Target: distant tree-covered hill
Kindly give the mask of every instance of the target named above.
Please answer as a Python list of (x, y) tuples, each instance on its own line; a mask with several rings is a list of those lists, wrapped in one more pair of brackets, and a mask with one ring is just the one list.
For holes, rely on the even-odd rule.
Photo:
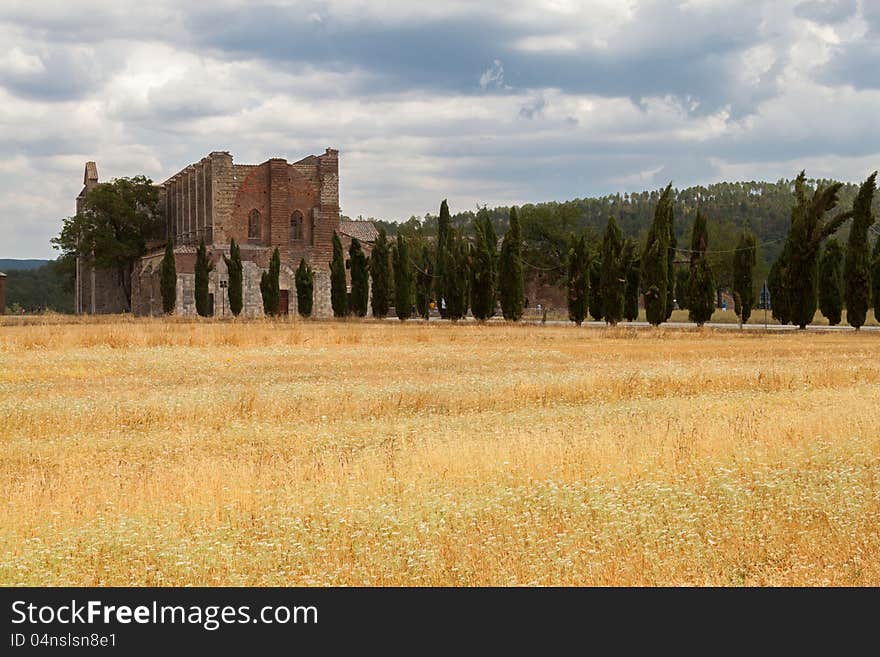
[[(27, 312), (34, 312), (48, 310), (65, 313), (72, 313), (74, 309), (72, 278), (63, 264), (57, 261), (35, 261), (42, 263), (35, 267), (23, 267), (15, 268), (15, 263), (30, 262), (34, 261), (19, 261), (1, 260), (0, 271), (6, 272), (6, 305), (8, 310), (16, 312), (23, 309)], [(5, 263), (13, 262), (12, 268)]]
[(48, 260), (34, 259), (0, 259), (0, 272), (7, 272), (15, 270), (24, 270), (35, 269), (44, 265), (50, 261)]
[[(748, 227), (756, 234), (759, 247), (756, 280), (761, 280), (780, 252), (788, 230), (793, 202), (793, 179), (774, 182), (725, 182), (674, 190), (675, 228), (679, 245), (686, 245), (698, 207), (708, 216), (710, 261), (720, 286), (729, 286), (732, 274), (732, 253), (741, 230)], [(609, 215), (613, 214), (624, 234), (642, 243), (652, 220), (660, 190), (525, 205), (520, 208), (520, 217), (525, 244), (524, 257), (534, 271), (543, 271), (550, 280), (561, 276), (570, 233), (585, 232), (595, 250)], [(378, 226), (382, 226), (392, 235), (399, 231), (429, 237), (437, 233), (437, 217), (430, 214), (421, 219), (414, 217), (401, 223), (372, 219)], [(452, 224), (467, 234), (471, 233), (476, 210), (465, 210), (452, 215)], [(506, 233), (509, 207), (488, 208), (499, 237)], [(848, 183), (841, 189), (839, 210), (851, 209), (859, 185)], [(845, 241), (849, 228), (848, 222), (840, 231), (840, 238)], [(810, 185), (829, 184), (830, 180), (810, 180)], [(880, 206), (880, 194), (874, 204)]]

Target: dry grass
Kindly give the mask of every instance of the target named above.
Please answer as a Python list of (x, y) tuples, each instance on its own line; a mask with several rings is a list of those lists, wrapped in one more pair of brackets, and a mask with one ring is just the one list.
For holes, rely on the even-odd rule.
[(52, 317), (0, 327), (0, 583), (41, 585), (554, 584), (880, 585), (880, 334), (786, 334), (491, 325), (259, 322), (245, 324), (123, 319), (72, 322)]

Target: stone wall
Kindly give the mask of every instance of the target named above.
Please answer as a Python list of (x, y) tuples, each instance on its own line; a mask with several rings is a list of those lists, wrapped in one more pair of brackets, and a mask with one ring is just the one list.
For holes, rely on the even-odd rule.
[[(264, 316), (260, 284), (262, 273), (268, 268), (259, 266), (255, 261), (243, 259), (243, 306), (241, 316), (249, 318)], [(232, 317), (227, 288), (220, 288), (220, 280), (228, 281), (228, 270), (222, 257), (218, 257), (209, 276), (209, 292), (214, 298), (214, 317)], [(328, 271), (315, 271), (314, 299), (312, 316), (318, 318), (332, 316), (330, 297), (330, 276)], [(178, 273), (177, 296), (175, 314), (183, 316), (196, 315), (194, 296), (194, 273)], [(298, 314), (298, 309), (295, 286), (295, 270), (287, 265), (282, 263), (279, 278), (279, 289), (288, 291), (288, 314), (293, 316)], [(151, 306), (154, 314), (161, 314), (161, 295), (158, 285), (158, 273), (154, 273), (154, 301), (152, 307), (146, 299), (137, 306), (142, 314), (148, 314)], [(141, 290), (148, 291), (144, 286)]]
[(119, 280), (118, 274), (115, 270), (107, 269), (101, 269), (93, 267), (87, 258), (80, 258), (79, 294), (82, 306), (82, 312), (92, 314), (104, 314), (123, 313), (129, 310), (124, 290)]

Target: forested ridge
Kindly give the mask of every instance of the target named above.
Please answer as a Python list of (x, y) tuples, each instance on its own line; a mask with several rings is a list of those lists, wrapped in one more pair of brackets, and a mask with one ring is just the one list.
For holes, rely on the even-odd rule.
[[(794, 201), (794, 179), (774, 182), (725, 182), (672, 190), (675, 216), (674, 230), (679, 244), (687, 244), (698, 208), (706, 215), (710, 247), (708, 256), (720, 286), (732, 286), (733, 254), (740, 232), (747, 227), (756, 235), (758, 246), (755, 274), (757, 281), (765, 278), (770, 265), (779, 255), (789, 228)], [(662, 189), (523, 205), (519, 209), (524, 242), (523, 257), (533, 268), (562, 278), (571, 234), (585, 233), (593, 249), (597, 248), (609, 216), (613, 215), (624, 235), (643, 243), (649, 229)], [(407, 234), (429, 237), (437, 235), (437, 216), (429, 214), (422, 218), (413, 217), (402, 223), (372, 218), (377, 227), (384, 227), (390, 236), (399, 230)], [(456, 211), (451, 217), (452, 226), (467, 235), (472, 235), (477, 209)], [(509, 207), (486, 208), (499, 237), (506, 233)], [(859, 188), (859, 184), (845, 183), (840, 192), (840, 202), (834, 213), (851, 207)], [(831, 180), (811, 179), (806, 182), (812, 188), (829, 185)], [(848, 221), (837, 234), (841, 240), (846, 241), (849, 227)], [(686, 250), (682, 248), (682, 260), (686, 259)], [(874, 199), (875, 212), (880, 201)]]

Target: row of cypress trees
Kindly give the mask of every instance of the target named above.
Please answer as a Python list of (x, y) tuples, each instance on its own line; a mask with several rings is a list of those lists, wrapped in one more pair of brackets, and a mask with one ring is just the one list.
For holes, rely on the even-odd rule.
[[(829, 216), (837, 206), (841, 182), (818, 188), (808, 195), (805, 172), (801, 171), (795, 182), (795, 202), (792, 212), (789, 233), (780, 256), (772, 266), (768, 278), (774, 318), (783, 324), (791, 323), (803, 329), (811, 322), (817, 308), (835, 325), (841, 321), (843, 307), (847, 312), (847, 322), (857, 329), (864, 325), (869, 307), (873, 304), (875, 315), (880, 320), (880, 240), (875, 244), (872, 263), (868, 232), (875, 219), (872, 210), (873, 199), (876, 192), (877, 171), (870, 175), (862, 184), (851, 209)], [(853, 219), (846, 249), (831, 235), (849, 218)]]
[[(407, 240), (401, 233), (390, 243), (382, 228), (368, 260), (359, 241), (353, 237), (349, 251), (352, 291), (349, 305), (342, 243), (335, 232), (331, 265), (331, 303), (335, 317), (367, 315), (368, 302), (375, 317), (386, 317), (390, 306), (391, 273), (393, 269), (395, 310), (400, 319), (411, 318), (413, 297), (417, 316), (428, 318), (430, 300), (437, 298), (441, 317), (459, 320), (470, 310), (478, 321), (493, 317), (499, 301), (504, 319), (515, 321), (522, 317), (524, 304), (522, 237), (516, 208), (511, 208), (509, 228), (498, 251), (494, 227), (486, 210), (477, 213), (473, 245), (452, 226), (447, 201), (441, 203), (436, 246), (433, 255), (427, 244), (411, 255)], [(873, 222), (872, 203), (876, 188), (876, 171), (861, 186), (852, 210), (825, 218), (837, 205), (840, 182), (808, 193), (803, 170), (795, 181), (795, 198), (789, 235), (768, 277), (774, 317), (782, 323), (793, 323), (803, 328), (811, 321), (817, 307), (832, 325), (839, 323), (845, 305), (848, 322), (857, 329), (864, 324), (870, 304), (880, 314), (880, 238), (870, 254), (868, 231)], [(707, 217), (698, 210), (691, 237), (688, 272), (675, 272), (674, 210), (670, 184), (661, 193), (644, 247), (638, 256), (635, 242), (624, 238), (613, 216), (609, 218), (598, 253), (591, 254), (584, 236), (572, 237), (567, 264), (569, 319), (580, 325), (589, 314), (612, 325), (637, 318), (640, 288), (644, 293), (647, 320), (656, 326), (669, 319), (675, 296), (698, 326), (709, 320), (714, 309), (715, 284), (708, 258)], [(747, 322), (754, 304), (753, 276), (757, 245), (755, 235), (747, 230), (741, 234), (733, 257), (735, 309), (742, 323)], [(242, 308), (242, 267), (240, 250), (233, 239), (225, 262), (229, 275), (228, 292), (232, 314), (238, 315)], [(260, 283), (265, 314), (278, 314), (280, 258), (277, 248)], [(211, 267), (203, 241), (197, 252), (195, 279), (196, 310), (201, 315), (209, 314), (208, 279)], [(173, 312), (177, 290), (172, 241), (167, 242), (160, 282), (164, 312)], [(295, 275), (299, 313), (308, 317), (313, 309), (314, 270), (302, 259)], [(846, 249), (831, 235), (849, 218), (854, 219)]]
[(400, 233), (390, 244), (385, 230), (381, 228), (369, 258), (364, 257), (361, 244), (353, 237), (349, 250), (352, 290), (350, 303), (346, 294), (344, 257), (341, 242), (336, 234), (333, 239), (333, 258), (331, 262), (331, 303), (334, 316), (342, 318), (351, 314), (362, 317), (367, 313), (368, 289), (372, 291), (369, 302), (374, 317), (385, 318), (389, 312), (392, 271), (395, 313), (402, 321), (415, 315), (428, 319), (431, 300), (438, 299), (440, 316), (454, 321), (465, 317), (469, 309), (477, 320), (485, 320), (495, 315), (499, 301), (504, 318), (515, 321), (522, 317), (524, 305), (524, 288), (522, 264), (522, 238), (516, 208), (510, 210), (510, 227), (498, 252), (496, 234), (488, 212), (481, 210), (475, 222), (475, 238), (473, 244), (451, 225), (448, 202), (441, 202), (438, 236), (433, 253), (426, 242), (417, 252), (411, 252), (411, 243)]

